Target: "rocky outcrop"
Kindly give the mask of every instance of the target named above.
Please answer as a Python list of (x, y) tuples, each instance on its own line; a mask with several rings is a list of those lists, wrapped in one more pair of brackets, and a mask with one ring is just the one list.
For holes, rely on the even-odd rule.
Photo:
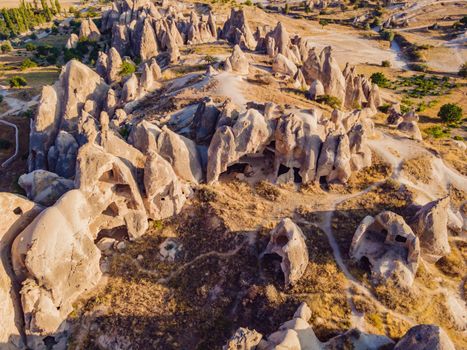
[[(285, 27), (281, 22), (278, 22), (275, 28), (265, 36), (264, 41), (266, 47), (264, 48), (267, 53), (270, 57), (275, 57), (279, 54), (283, 55), (289, 60), (295, 64), (300, 64), (302, 63), (300, 50), (298, 46), (293, 44), (291, 40), (290, 36)], [(304, 40), (302, 44), (306, 45)]]
[(142, 61), (148, 60), (154, 57), (158, 54), (158, 45), (156, 40), (156, 36), (152, 25), (152, 21), (148, 18), (143, 20), (142, 31), (139, 36), (140, 36), (139, 49), (138, 54)]
[(418, 237), (420, 241), (421, 252), (424, 259), (434, 263), (442, 257), (450, 254), (451, 250), (448, 239), (448, 211), (450, 202), (450, 198), (447, 196), (438, 200), (428, 203), (420, 208), (413, 217), (408, 222), (413, 231)]
[(420, 242), (401, 216), (389, 211), (384, 211), (374, 217), (368, 216), (363, 219), (356, 231), (353, 238), (349, 254), (351, 258), (360, 261), (364, 258), (370, 265), (374, 283), (383, 283), (389, 279), (394, 279), (402, 288), (408, 288), (412, 285), (418, 266), (420, 255)]
[(106, 79), (109, 84), (112, 84), (121, 80), (121, 76), (120, 71), (121, 73), (122, 65), (123, 61), (118, 51), (113, 47), (111, 47), (108, 53), (107, 64), (106, 76), (107, 78)]
[(274, 59), (272, 66), (272, 72), (277, 73), (285, 75), (292, 77), (294, 77), (298, 70), (297, 66), (290, 60), (285, 56), (279, 53)]
[(54, 173), (44, 170), (36, 170), (32, 172), (19, 177), (18, 183), (20, 187), (24, 189), (29, 199), (39, 204), (46, 206), (51, 206), (66, 192), (74, 188), (74, 180), (65, 179)]
[(286, 287), (293, 286), (301, 277), (304, 273), (308, 264), (309, 258), (308, 253), (308, 249), (305, 242), (305, 237), (300, 229), (293, 221), (287, 218), (280, 221), (280, 222), (270, 233), (270, 240), (262, 256), (269, 254), (278, 254), (281, 258), (281, 268), (284, 274), (285, 285)]
[(45, 210), (34, 219), (18, 236), (13, 243), (12, 252), (12, 259), (14, 270), (18, 280), (22, 281), (21, 300), (24, 316), (26, 331), (28, 335), (46, 335), (55, 333), (72, 310), (72, 305), (80, 294), (95, 287), (102, 275), (99, 266), (100, 252), (94, 244), (90, 229), (91, 219), (94, 215), (92, 208), (82, 192), (78, 190), (73, 190), (68, 192), (53, 206)]
[(221, 349), (226, 350), (250, 350), (255, 349), (260, 342), (262, 337), (262, 335), (254, 330), (249, 329), (240, 327), (235, 333), (229, 340), (226, 345)]
[(87, 18), (87, 19), (82, 20), (79, 33), (79, 38), (82, 39), (87, 39), (93, 41), (98, 41), (100, 38), (101, 34), (99, 30), (92, 19), (91, 18)]
[(210, 142), (215, 131), (220, 117), (221, 117), (221, 111), (212, 100), (211, 98), (206, 98), (205, 100), (201, 101), (198, 105), (197, 109), (193, 118), (192, 137), (198, 144)]
[(17, 295), (17, 289), (16, 280), (10, 264), (10, 249), (13, 241), (21, 231), (25, 229), (41, 211), (42, 207), (18, 195), (7, 193), (0, 193), (0, 207), (2, 210), (2, 218), (0, 221), (0, 346), (6, 350), (14, 350), (26, 348), (21, 335), (22, 323), (22, 313), (20, 305), (19, 292)]
[(127, 103), (132, 101), (136, 99), (139, 95), (139, 82), (137, 76), (133, 73), (125, 82), (122, 89), (122, 94), (121, 99), (123, 103)]
[(243, 9), (236, 10), (232, 8), (231, 11), (230, 16), (224, 24), (221, 32), (220, 37), (228, 41), (233, 44), (238, 45), (243, 49), (254, 50), (256, 47), (257, 43), (253, 36), (252, 32), (250, 28)]
[(311, 100), (315, 100), (319, 97), (325, 95), (325, 92), (324, 87), (320, 80), (316, 79), (310, 84), (309, 95), (309, 96)]
[(161, 156), (153, 151), (149, 152), (144, 171), (144, 183), (146, 195), (145, 201), (149, 217), (154, 220), (159, 220), (167, 218), (179, 213), (191, 191), (190, 187), (182, 182), (177, 176), (169, 163)]
[(450, 339), (444, 330), (438, 326), (426, 324), (424, 325), (418, 325), (411, 328), (407, 332), (399, 341), (395, 346), (393, 350), (427, 350), (431, 349), (444, 350), (455, 350), (455, 347)]
[(242, 51), (239, 45), (235, 45), (231, 56), (225, 61), (224, 65), (224, 69), (229, 72), (237, 73), (243, 75), (247, 75), (249, 72), (249, 61), (245, 54)]
[(79, 41), (79, 37), (76, 34), (72, 33), (68, 39), (65, 46), (68, 49), (75, 49)]

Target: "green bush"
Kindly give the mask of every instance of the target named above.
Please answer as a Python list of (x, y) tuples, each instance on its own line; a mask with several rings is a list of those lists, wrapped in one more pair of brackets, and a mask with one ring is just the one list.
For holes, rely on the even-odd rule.
[(252, 6), (253, 4), (254, 3), (250, 0), (247, 0), (243, 3), (247, 6)]
[(425, 133), (430, 136), (434, 138), (442, 138), (449, 137), (450, 135), (450, 133), (448, 129), (445, 129), (440, 126), (434, 126), (425, 130)]
[(319, 103), (325, 104), (331, 107), (332, 108), (337, 109), (341, 107), (342, 102), (336, 97), (328, 95), (321, 95), (323, 96), (318, 96), (316, 100)]
[(329, 22), (329, 21), (325, 19), (321, 19), (320, 18), (319, 23), (323, 28), (330, 23)]
[(127, 60), (123, 61), (120, 67), (120, 72), (118, 73), (122, 76), (130, 75), (133, 74), (136, 70), (136, 66), (131, 62)]
[(381, 64), (382, 67), (391, 67), (391, 64), (389, 60), (383, 60)]
[(36, 49), (36, 45), (35, 45), (32, 43), (27, 43), (25, 47), (27, 51), (32, 52), (30, 51), (35, 51)]
[(12, 51), (12, 48), (13, 50), (11, 43), (9, 41), (5, 41), (7, 42), (2, 43), (0, 47), (1, 52), (4, 54)]
[(381, 31), (380, 32), (380, 37), (385, 40), (389, 41), (393, 41), (394, 39), (394, 32), (387, 30), (383, 30)]
[(419, 72), (426, 72), (428, 70), (428, 66), (425, 64), (417, 63), (413, 63), (408, 65), (410, 69)]
[(463, 115), (463, 111), (461, 107), (456, 104), (450, 103), (446, 104), (444, 104), (440, 109), (438, 113), (438, 115), (442, 120), (445, 123), (451, 125), (457, 125), (461, 120)]
[(372, 83), (376, 84), (380, 87), (384, 87), (382, 88), (389, 87), (390, 85), (390, 80), (381, 72), (374, 72), (370, 77), (370, 81), (371, 79)]
[(20, 76), (14, 76), (9, 80), (9, 84), (11, 88), (17, 88), (27, 86), (27, 82), (26, 79)]
[(467, 78), (467, 62), (463, 63), (465, 64), (462, 64), (459, 70), (458, 75), (464, 78)]
[(37, 63), (32, 60), (28, 58), (26, 58), (21, 64), (20, 68), (21, 70), (25, 70), (31, 68), (37, 67)]

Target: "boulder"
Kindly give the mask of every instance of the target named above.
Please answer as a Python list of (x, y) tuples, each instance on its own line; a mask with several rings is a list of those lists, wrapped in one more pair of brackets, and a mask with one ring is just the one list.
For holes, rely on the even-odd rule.
[(420, 255), (420, 244), (417, 236), (412, 231), (401, 216), (389, 211), (384, 211), (374, 217), (368, 216), (363, 219), (356, 231), (353, 237), (349, 254), (351, 258), (357, 261), (366, 260), (370, 265), (372, 276), (375, 283), (383, 283), (390, 279), (394, 279), (398, 285), (404, 288), (408, 288), (412, 285), (418, 266)]
[(294, 285), (301, 277), (304, 273), (308, 264), (309, 258), (308, 251), (303, 233), (299, 227), (291, 220), (287, 218), (280, 221), (280, 222), (270, 233), (270, 240), (262, 256), (269, 254), (278, 254), (282, 259), (281, 264), (281, 268), (284, 274), (285, 286), (288, 287)]
[(443, 329), (436, 325), (424, 324), (412, 327), (407, 332), (399, 341), (395, 346), (393, 350), (429, 350), (433, 349), (440, 350), (455, 350), (455, 347), (449, 337)]
[(251, 330), (247, 328), (239, 327), (233, 336), (228, 340), (227, 344), (223, 346), (222, 350), (254, 350), (260, 342), (262, 338), (261, 334), (254, 330)]
[(237, 44), (243, 49), (255, 50), (257, 43), (253, 36), (252, 32), (250, 28), (243, 9), (236, 10), (232, 7), (230, 15), (226, 22), (224, 24), (220, 37), (228, 41), (233, 44)]
[(94, 213), (83, 192), (76, 189), (68, 192), (53, 206), (45, 210), (34, 219), (18, 236), (13, 243), (12, 250), (12, 260), (15, 273), (18, 279), (22, 281), (21, 300), (24, 315), (25, 327), (27, 335), (38, 335), (43, 336), (53, 334), (58, 330), (68, 315), (73, 309), (73, 304), (82, 293), (95, 287), (100, 280), (101, 274), (99, 266), (100, 252), (94, 244), (89, 228)]
[(96, 62), (96, 71), (101, 77), (105, 79), (107, 75), (108, 63), (108, 56), (105, 52), (101, 51), (99, 51), (98, 56), (98, 58)]
[(167, 218), (177, 214), (180, 212), (191, 190), (189, 186), (181, 182), (173, 170), (171, 166), (167, 161), (154, 151), (150, 151), (148, 155), (144, 171), (144, 183), (146, 194), (145, 202), (149, 217), (154, 220), (159, 220)]
[(141, 39), (139, 45), (139, 55), (142, 61), (146, 61), (158, 55), (158, 45), (156, 40), (156, 36), (153, 28), (151, 19), (147, 18), (144, 21), (141, 34), (140, 35)]
[(79, 37), (76, 34), (72, 33), (68, 39), (65, 46), (68, 49), (75, 49), (79, 41)]
[(75, 174), (75, 166), (77, 154), (79, 146), (75, 138), (68, 132), (60, 130), (55, 139), (54, 145), (50, 147), (47, 155), (48, 167), (49, 170), (64, 178), (72, 178)]
[(138, 97), (138, 88), (139, 84), (137, 76), (133, 73), (126, 81), (123, 86), (122, 91), (122, 97), (121, 95), (122, 102), (127, 103), (134, 100)]
[(74, 180), (65, 179), (54, 173), (44, 170), (36, 170), (32, 172), (19, 177), (18, 183), (20, 187), (24, 189), (29, 199), (39, 204), (46, 206), (51, 206), (66, 192), (74, 188)]
[(232, 54), (225, 62), (224, 67), (226, 71), (233, 72), (243, 75), (247, 75), (249, 72), (249, 61), (245, 54), (242, 51), (239, 45), (235, 45)]
[(26, 228), (41, 211), (41, 207), (21, 196), (9, 193), (0, 193), (0, 207), (2, 210), (2, 218), (0, 221), (0, 319), (0, 348), (7, 350), (14, 350), (26, 348), (21, 336), (22, 322), (23, 322), (20, 301), (18, 297), (15, 276), (9, 261), (11, 244), (20, 232)]
[(111, 47), (108, 53), (107, 66), (107, 71), (106, 75), (108, 84), (112, 84), (120, 81), (122, 77), (121, 76), (120, 72), (122, 68), (122, 64), (123, 62), (119, 52), (113, 47)]
[(445, 197), (428, 203), (420, 208), (413, 217), (408, 222), (413, 231), (419, 237), (422, 256), (425, 260), (434, 263), (442, 257), (450, 254), (451, 250), (448, 239), (448, 213), (450, 201), (449, 195)]
[(87, 39), (93, 41), (99, 41), (101, 34), (99, 30), (92, 19), (90, 18), (85, 18), (81, 23), (79, 34), (79, 38), (82, 39)]
[(415, 140), (422, 141), (422, 135), (417, 122), (413, 121), (402, 121), (399, 125), (398, 123), (397, 129), (401, 131), (411, 138)]
[(311, 100), (316, 100), (319, 96), (323, 96), (325, 94), (324, 87), (320, 80), (315, 79), (312, 83), (311, 83), (309, 91), (309, 96)]
[(277, 54), (273, 62), (272, 67), (272, 71), (276, 73), (287, 75), (293, 77), (294, 77), (298, 70), (297, 66), (290, 60), (286, 57), (283, 55), (279, 53), (280, 54)]
[(203, 143), (208, 143), (211, 141), (212, 137), (216, 130), (216, 128), (220, 115), (221, 111), (217, 107), (210, 97), (200, 102), (193, 118), (192, 134), (193, 138), (198, 144)]
[(156, 143), (157, 138), (161, 134), (162, 130), (157, 126), (143, 119), (134, 125), (131, 130), (128, 139), (129, 143), (139, 150), (145, 154), (149, 152)]

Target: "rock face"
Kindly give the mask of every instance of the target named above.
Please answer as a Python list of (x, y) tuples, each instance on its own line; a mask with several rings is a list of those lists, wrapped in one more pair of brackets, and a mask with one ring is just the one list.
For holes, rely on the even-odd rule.
[(249, 71), (249, 62), (246, 56), (242, 51), (239, 45), (235, 45), (232, 54), (225, 62), (224, 67), (226, 71), (233, 72), (243, 75), (247, 75)]
[(67, 41), (66, 45), (64, 46), (68, 49), (72, 49), (76, 48), (77, 44), (78, 44), (79, 38), (76, 34), (72, 33)]
[(281, 221), (270, 233), (270, 240), (265, 250), (261, 255), (270, 254), (277, 254), (282, 258), (281, 267), (284, 274), (285, 284), (287, 286), (293, 285), (298, 281), (305, 271), (309, 260), (308, 251), (303, 233), (299, 227), (291, 220), (287, 218)]
[(223, 348), (223, 350), (251, 350), (255, 349), (260, 342), (262, 337), (262, 335), (254, 330), (250, 330), (247, 328), (239, 328)]
[(272, 67), (273, 72), (282, 74), (294, 77), (298, 70), (297, 66), (290, 60), (286, 57), (283, 55), (279, 53), (275, 58), (273, 62)]
[(431, 262), (435, 262), (444, 256), (449, 255), (451, 251), (448, 239), (448, 212), (450, 201), (448, 196), (441, 199), (428, 203), (420, 208), (412, 219), (408, 222), (411, 227), (420, 240), (421, 253), (423, 258)]
[(257, 43), (253, 36), (252, 32), (250, 28), (244, 12), (242, 9), (236, 10), (232, 8), (231, 11), (230, 16), (226, 22), (225, 22), (220, 36), (228, 41), (233, 44), (239, 45), (243, 49), (255, 50)]
[(397, 281), (400, 286), (408, 288), (412, 285), (418, 266), (420, 255), (420, 243), (418, 238), (412, 231), (401, 216), (389, 211), (384, 211), (374, 217), (368, 216), (363, 219), (356, 231), (354, 235), (349, 253), (350, 257), (358, 261), (365, 259), (370, 265), (372, 275), (376, 282), (384, 282), (391, 278)]
[(453, 344), (443, 329), (435, 325), (420, 325), (410, 328), (405, 335), (401, 338), (394, 348), (394, 350), (427, 350), (431, 349), (444, 350), (456, 350)]
[(57, 174), (42, 170), (36, 170), (32, 172), (21, 176), (18, 181), (19, 186), (25, 190), (28, 198), (37, 203), (46, 206), (51, 206), (66, 192), (74, 188), (74, 181), (72, 180), (61, 178)]
[(146, 194), (146, 207), (150, 218), (154, 220), (159, 220), (167, 218), (180, 212), (190, 192), (190, 188), (187, 184), (182, 183), (173, 170), (170, 164), (161, 156), (153, 151), (149, 152), (144, 171), (144, 182)]
[(18, 280), (22, 280), (21, 301), (25, 319), (25, 327), (28, 334), (46, 335), (55, 332), (73, 308), (72, 305), (81, 293), (94, 287), (102, 276), (99, 266), (100, 252), (94, 244), (92, 235), (89, 228), (93, 214), (92, 207), (80, 190), (73, 190), (68, 192), (53, 206), (45, 210), (35, 218), (33, 222), (22, 231), (14, 241), (12, 249), (12, 258), (14, 270)]
[(2, 218), (0, 221), (0, 319), (0, 344), (3, 350), (16, 350), (26, 347), (21, 338), (21, 333), (22, 317), (19, 298), (15, 291), (17, 287), (15, 284), (15, 277), (9, 262), (10, 248), (13, 241), (22, 230), (41, 212), (42, 208), (34, 203), (20, 196), (7, 193), (0, 193), (0, 208), (2, 208)]
[(84, 19), (81, 23), (79, 35), (80, 40), (81, 39), (87, 39), (93, 41), (98, 41), (100, 38), (101, 34), (99, 30), (92, 19), (90, 18), (86, 18), (88, 19)]
[(148, 18), (143, 20), (143, 27), (140, 36), (141, 37), (139, 45), (139, 55), (142, 61), (145, 61), (154, 57), (158, 54), (158, 45), (156, 40), (156, 36), (152, 25), (152, 21)]

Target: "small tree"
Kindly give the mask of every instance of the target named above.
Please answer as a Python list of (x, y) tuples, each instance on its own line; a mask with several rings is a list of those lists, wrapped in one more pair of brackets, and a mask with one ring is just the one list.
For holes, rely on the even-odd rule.
[(438, 115), (442, 120), (444, 123), (452, 125), (457, 125), (461, 120), (463, 115), (463, 111), (461, 107), (456, 104), (450, 103), (446, 104), (444, 104), (440, 109), (438, 113)]
[(17, 88), (27, 86), (27, 82), (26, 79), (20, 76), (15, 76), (9, 80), (9, 84), (11, 88)]
[(390, 83), (389, 79), (387, 79), (385, 75), (381, 72), (375, 72), (377, 73), (373, 73), (370, 77), (370, 81), (371, 79), (372, 83), (376, 84), (380, 87), (388, 87)]
[(11, 50), (13, 49), (11, 43), (9, 41), (5, 41), (5, 42), (1, 44), (0, 49), (3, 54), (13, 51)]
[(467, 62), (463, 63), (465, 64), (462, 64), (459, 70), (458, 75), (464, 78), (467, 78)]
[(324, 27), (328, 25), (329, 23), (329, 21), (325, 19), (321, 19), (320, 18), (319, 23), (322, 27), (324, 30)]
[(27, 43), (25, 47), (27, 51), (30, 51), (28, 52), (36, 50), (36, 45), (35, 45), (32, 43)]
[(124, 76), (133, 74), (136, 70), (136, 66), (131, 62), (127, 60), (121, 63), (119, 75)]
[(388, 60), (383, 60), (381, 64), (382, 67), (391, 67), (391, 62)]
[(380, 34), (381, 38), (385, 40), (390, 41), (390, 42), (394, 40), (395, 34), (394, 36), (394, 32), (387, 30), (383, 30), (379, 32), (381, 33)]
[(26, 58), (22, 63), (20, 68), (21, 70), (25, 70), (31, 68), (37, 67), (37, 63), (28, 58)]

